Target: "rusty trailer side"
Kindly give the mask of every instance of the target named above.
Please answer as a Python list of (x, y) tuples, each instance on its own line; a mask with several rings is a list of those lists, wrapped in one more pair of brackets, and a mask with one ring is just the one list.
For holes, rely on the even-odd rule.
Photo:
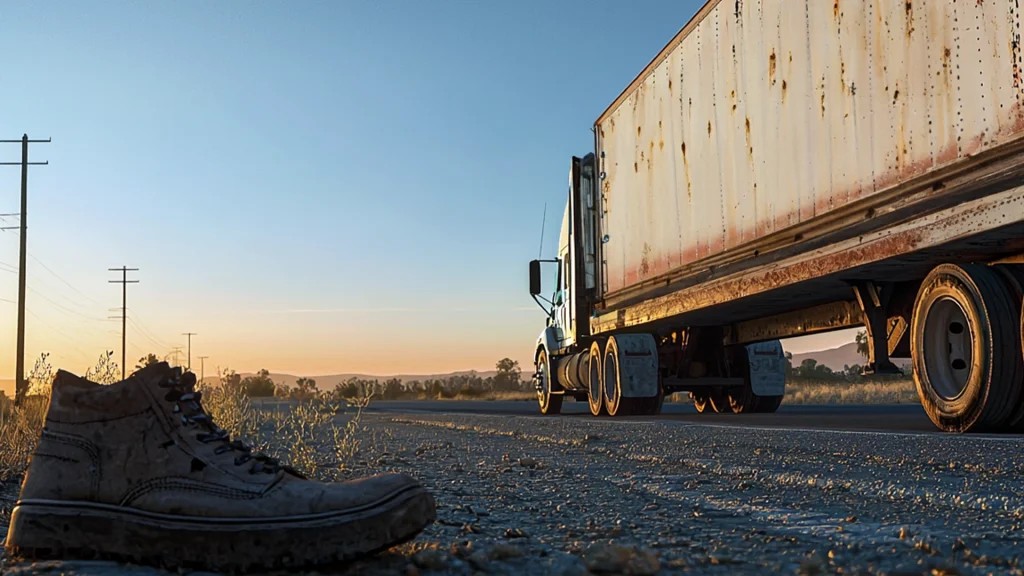
[(1021, 107), (1019, 13), (1013, 2), (960, 2), (953, 0), (807, 0), (722, 2), (711, 0), (595, 122), (600, 198), (599, 298), (591, 325), (592, 334), (655, 327), (668, 321), (693, 325), (722, 325), (850, 300), (850, 283), (859, 279), (922, 278), (932, 265), (945, 261), (987, 260), (1024, 251), (1019, 240), (1024, 213), (1021, 185), (1024, 118)]

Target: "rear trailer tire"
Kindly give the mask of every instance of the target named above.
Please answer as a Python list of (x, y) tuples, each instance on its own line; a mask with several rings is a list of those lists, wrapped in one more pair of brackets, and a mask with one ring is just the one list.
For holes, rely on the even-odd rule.
[(716, 387), (709, 391), (708, 396), (709, 404), (715, 413), (731, 413), (728, 396), (725, 389)]
[(944, 264), (935, 268), (924, 280), (915, 301), (911, 330), (911, 343), (914, 379), (922, 405), (931, 420), (940, 430), (951, 432), (999, 431), (1005, 428), (1016, 411), (1024, 369), (1021, 352), (1019, 314), (1011, 288), (995, 271), (985, 266)]
[(697, 413), (704, 413), (714, 411), (710, 404), (707, 393), (705, 392), (696, 393), (691, 391), (690, 395)]
[(780, 394), (775, 396), (758, 396), (754, 409), (754, 413), (775, 413), (781, 405), (784, 397)]
[[(995, 267), (1002, 275), (1014, 296), (1015, 311), (1020, 318), (1017, 322), (1020, 326), (1022, 344), (1024, 344), (1024, 265), (1002, 265)], [(1007, 423), (1009, 428), (1016, 432), (1024, 431), (1024, 380), (1018, 380), (1018, 398), (1016, 408)], [(1024, 346), (1022, 346), (1022, 358), (1024, 358)]]
[(560, 414), (564, 398), (562, 394), (551, 394), (553, 386), (549, 359), (545, 350), (541, 350), (537, 356), (536, 365), (536, 371), (540, 380), (541, 388), (538, 392), (538, 401), (541, 414), (546, 415), (555, 415)]
[(600, 343), (596, 341), (591, 344), (590, 351), (588, 385), (588, 401), (590, 412), (593, 416), (604, 416), (608, 415), (607, 411), (604, 405), (603, 394), (603, 374), (602, 347)]
[(734, 363), (734, 373), (744, 379), (744, 385), (740, 387), (729, 388), (726, 392), (729, 407), (733, 413), (774, 413), (781, 404), (783, 396), (759, 396), (754, 392), (753, 387), (750, 363), (747, 348), (743, 347), (735, 350)]

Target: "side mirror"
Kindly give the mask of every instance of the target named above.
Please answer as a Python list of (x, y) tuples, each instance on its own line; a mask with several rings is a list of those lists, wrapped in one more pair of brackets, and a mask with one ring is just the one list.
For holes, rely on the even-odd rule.
[(535, 296), (540, 295), (542, 291), (541, 274), (541, 263), (538, 259), (530, 262), (529, 269), (529, 276), (530, 292), (531, 296)]

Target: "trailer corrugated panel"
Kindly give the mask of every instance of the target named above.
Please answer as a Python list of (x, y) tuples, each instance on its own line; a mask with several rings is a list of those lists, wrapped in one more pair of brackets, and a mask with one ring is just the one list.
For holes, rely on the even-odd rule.
[(602, 247), (603, 295), (610, 296), (700, 261), (758, 241), (1017, 138), (1024, 129), (1021, 111), (1019, 10), (1016, 0), (744, 0), (709, 3), (596, 122), (601, 160), (601, 234), (609, 237)]

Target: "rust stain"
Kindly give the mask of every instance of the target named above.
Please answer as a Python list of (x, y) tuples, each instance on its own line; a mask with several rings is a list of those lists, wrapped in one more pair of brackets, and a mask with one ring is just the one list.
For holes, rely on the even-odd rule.
[(840, 16), (840, 4), (839, 0), (834, 0), (833, 7), (833, 14), (834, 18), (838, 20)]
[(707, 129), (709, 137), (712, 135), (712, 126), (711, 121), (708, 121), (708, 129)]
[(637, 129), (637, 136), (638, 138), (641, 137), (641, 131), (642, 133), (641, 126), (638, 126)]
[(664, 142), (663, 140), (659, 140), (659, 150), (663, 150), (664, 146)]
[(894, 90), (893, 102), (895, 105), (898, 102), (900, 94), (898, 87)]
[[(753, 150), (751, 142), (751, 124), (748, 116), (745, 120), (745, 130), (746, 142), (748, 149), (748, 155), (752, 157), (753, 155)], [(756, 183), (755, 186), (756, 189)]]
[(914, 24), (914, 20), (913, 7), (912, 0), (905, 0), (906, 24), (906, 36), (910, 38), (915, 30)]
[(692, 184), (689, 165), (687, 155), (685, 142), (681, 144), (681, 153), (684, 165), (684, 169), (687, 183), (687, 196), (688, 202), (692, 202)]
[[(912, 251), (924, 240), (924, 230), (911, 230), (882, 239), (865, 246), (851, 249), (838, 253), (800, 261), (785, 266), (769, 269), (759, 273), (712, 283), (699, 284), (690, 289), (685, 289), (672, 294), (644, 302), (633, 307), (622, 321), (628, 323), (668, 317), (734, 300), (743, 297), (762, 293), (798, 282), (830, 275), (861, 265), (867, 264)], [(635, 272), (626, 276), (637, 276)]]
[(669, 79), (668, 84), (668, 88), (670, 92), (671, 93), (673, 89), (673, 83), (671, 79)]
[(782, 86), (782, 102), (785, 103), (787, 92), (787, 82), (783, 79)]
[(634, 171), (635, 173), (638, 172), (638, 163), (636, 162), (634, 162)]
[(776, 82), (775, 78), (776, 68), (776, 54), (773, 48), (769, 58), (769, 76), (770, 84), (774, 86)]
[(640, 270), (640, 278), (646, 278), (650, 274), (650, 270), (649, 257), (651, 250), (649, 244), (645, 242), (643, 247)]

